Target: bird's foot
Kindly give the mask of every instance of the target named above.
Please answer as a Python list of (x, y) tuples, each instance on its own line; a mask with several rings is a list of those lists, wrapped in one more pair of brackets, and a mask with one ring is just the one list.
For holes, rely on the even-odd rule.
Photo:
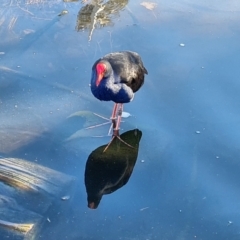
[[(102, 123), (86, 127), (85, 129), (91, 129), (103, 126), (110, 124), (111, 124), (111, 125), (108, 132), (108, 136), (112, 135), (111, 134), (112, 128), (113, 130), (116, 126), (117, 122), (117, 117), (111, 117), (110, 119), (102, 116), (96, 113), (92, 113), (96, 116), (104, 120), (108, 120), (107, 121)], [(121, 122), (123, 122), (122, 120)]]
[(129, 147), (131, 148), (135, 148), (123, 140), (121, 138), (119, 134), (119, 130), (113, 130), (112, 140), (111, 138), (111, 140), (105, 148), (103, 152), (106, 152), (109, 147), (115, 138), (117, 138), (123, 143)]
[(100, 115), (96, 113), (93, 113), (94, 115), (102, 119), (107, 120), (107, 122), (102, 123), (90, 126), (85, 128), (86, 129), (90, 129), (102, 126), (109, 124), (113, 123), (112, 122), (111, 119), (109, 119)]

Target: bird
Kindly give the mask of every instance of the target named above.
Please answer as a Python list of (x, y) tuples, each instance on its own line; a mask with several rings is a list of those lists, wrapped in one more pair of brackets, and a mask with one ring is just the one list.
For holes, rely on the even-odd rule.
[[(119, 135), (119, 131), (121, 119), (123, 108), (123, 104), (128, 103), (132, 101), (134, 97), (134, 93), (138, 91), (142, 86), (144, 82), (145, 74), (149, 74), (147, 70), (144, 66), (141, 58), (139, 54), (135, 52), (131, 51), (121, 51), (117, 52), (110, 53), (102, 57), (95, 62), (92, 67), (92, 72), (91, 81), (90, 85), (92, 94), (98, 99), (102, 101), (113, 101), (114, 105), (111, 117), (113, 129), (112, 141), (116, 137), (120, 139)], [(108, 145), (104, 151), (108, 148)], [(108, 143), (111, 144), (111, 141)]]

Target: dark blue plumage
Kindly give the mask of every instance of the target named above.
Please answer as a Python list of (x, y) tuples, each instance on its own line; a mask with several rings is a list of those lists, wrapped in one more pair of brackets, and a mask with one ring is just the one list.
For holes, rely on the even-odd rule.
[(97, 74), (96, 70), (93, 70), (91, 82), (91, 90), (94, 96), (100, 100), (103, 101), (113, 101), (116, 103), (125, 103), (130, 102), (133, 98), (134, 94), (131, 88), (129, 87), (125, 84), (121, 83), (119, 77), (114, 75), (113, 71), (111, 71), (110, 75), (106, 77), (103, 77), (103, 78), (98, 86), (96, 86), (96, 82)]

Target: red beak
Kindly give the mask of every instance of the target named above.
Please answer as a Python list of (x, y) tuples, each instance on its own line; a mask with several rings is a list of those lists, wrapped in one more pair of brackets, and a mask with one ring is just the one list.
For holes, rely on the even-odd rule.
[(103, 72), (101, 73), (97, 73), (96, 87), (97, 85), (97, 88), (103, 78), (104, 74)]
[(104, 74), (106, 70), (106, 65), (102, 63), (98, 63), (96, 66), (97, 77), (96, 82), (96, 84), (97, 88), (103, 78), (104, 76)]

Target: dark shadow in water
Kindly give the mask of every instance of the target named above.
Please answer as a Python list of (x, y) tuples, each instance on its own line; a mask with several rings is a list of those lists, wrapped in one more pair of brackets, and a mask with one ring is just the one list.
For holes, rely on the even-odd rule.
[(85, 173), (85, 184), (87, 193), (88, 207), (92, 209), (96, 209), (100, 202), (103, 195), (112, 193), (126, 184), (130, 178), (137, 159), (139, 147), (139, 143), (141, 139), (142, 133), (139, 129), (134, 129), (121, 134), (121, 139), (131, 145), (134, 148), (129, 147), (117, 138), (115, 138), (109, 146), (107, 150), (104, 152), (106, 145), (101, 146), (94, 150), (89, 156), (86, 164)]
[(76, 30), (79, 31), (87, 29), (89, 29), (89, 42), (91, 39), (92, 35), (95, 28), (98, 28), (108, 26), (113, 26), (113, 20), (111, 19), (118, 15), (121, 10), (128, 4), (128, 0), (110, 0), (105, 3), (103, 2), (105, 1), (98, 0), (94, 0), (90, 2), (92, 3), (87, 4), (80, 9), (77, 17)]

